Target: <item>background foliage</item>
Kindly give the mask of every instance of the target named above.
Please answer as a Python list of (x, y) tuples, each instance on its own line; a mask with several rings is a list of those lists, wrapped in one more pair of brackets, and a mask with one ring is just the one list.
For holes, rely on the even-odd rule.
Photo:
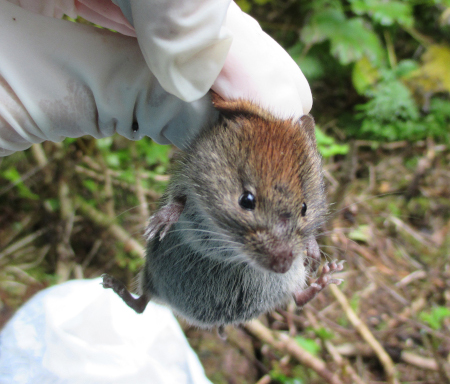
[(450, 91), (450, 0), (444, 0), (322, 0), (312, 1), (238, 0), (239, 5), (258, 19), (266, 30), (285, 46), (300, 66), (312, 87), (314, 98), (313, 114), (319, 121), (326, 122), (336, 118), (335, 126), (348, 138), (370, 139), (383, 141), (408, 140), (419, 140), (431, 136), (443, 142), (449, 141), (450, 101), (448, 95)]

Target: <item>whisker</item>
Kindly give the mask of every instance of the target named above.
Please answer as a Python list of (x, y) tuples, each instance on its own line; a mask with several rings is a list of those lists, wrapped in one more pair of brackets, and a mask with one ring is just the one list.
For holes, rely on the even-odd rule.
[[(335, 215), (355, 205), (360, 204), (361, 204), (370, 200), (373, 199), (386, 196), (395, 195), (400, 195), (403, 193), (401, 192), (389, 192), (385, 193), (374, 195), (348, 205), (344, 207), (329, 214), (330, 217)], [(342, 198), (345, 199), (348, 195), (347, 195)], [(337, 203), (333, 203), (329, 205), (333, 205)]]

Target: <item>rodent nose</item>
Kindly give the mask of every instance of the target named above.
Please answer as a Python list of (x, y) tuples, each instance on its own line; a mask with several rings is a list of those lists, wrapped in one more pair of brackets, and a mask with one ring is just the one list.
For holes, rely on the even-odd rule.
[(273, 253), (272, 252), (271, 258), (270, 267), (274, 272), (279, 273), (286, 273), (290, 268), (293, 262), (294, 257), (293, 256), (293, 251), (291, 250), (280, 250)]

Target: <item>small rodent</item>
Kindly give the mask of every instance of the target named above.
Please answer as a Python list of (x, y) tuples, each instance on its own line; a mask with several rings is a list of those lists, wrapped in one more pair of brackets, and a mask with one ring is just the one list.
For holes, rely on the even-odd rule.
[(113, 289), (131, 307), (141, 314), (150, 299), (167, 304), (177, 313), (196, 326), (207, 328), (243, 323), (286, 303), (293, 298), (301, 307), (330, 283), (340, 284), (341, 280), (332, 278), (332, 272), (342, 270), (342, 262), (325, 264), (319, 279), (307, 288), (307, 278), (317, 272), (321, 256), (314, 236), (324, 221), (326, 206), (320, 156), (317, 152), (313, 118), (307, 115), (298, 120), (280, 120), (251, 102), (241, 100), (227, 101), (213, 93), (213, 102), (221, 116), (218, 123), (204, 129), (184, 153), (163, 197), (159, 210), (150, 218), (147, 230), (147, 248), (146, 263), (140, 277), (141, 296), (135, 300), (120, 281), (108, 275), (103, 275), (103, 287)]

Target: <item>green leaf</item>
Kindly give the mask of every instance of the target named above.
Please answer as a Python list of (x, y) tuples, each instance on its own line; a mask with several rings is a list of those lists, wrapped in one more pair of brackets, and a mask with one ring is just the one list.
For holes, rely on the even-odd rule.
[(113, 137), (104, 137), (106, 138), (97, 139), (96, 142), (96, 146), (101, 150), (106, 150), (110, 148), (113, 142)]
[(346, 21), (345, 15), (342, 10), (334, 9), (325, 9), (314, 14), (313, 15), (308, 25), (303, 28), (301, 35), (301, 39), (305, 44), (310, 45), (316, 44), (324, 41), (330, 38)]
[(352, 75), (352, 81), (354, 86), (356, 90), (359, 94), (363, 94), (372, 86), (377, 82), (381, 75), (379, 69), (374, 66), (366, 57), (361, 58), (363, 59), (358, 60), (355, 64), (353, 68)]
[(381, 122), (392, 122), (399, 119), (406, 120), (416, 120), (419, 116), (419, 111), (410, 91), (401, 81), (394, 79), (379, 83), (369, 94), (372, 98), (368, 103), (357, 106), (357, 109), (363, 111), (366, 116)]
[(397, 65), (393, 70), (396, 77), (401, 78), (409, 77), (411, 75), (420, 68), (416, 61), (412, 60), (405, 59), (405, 60), (400, 61)]
[(33, 200), (39, 200), (39, 195), (35, 194), (23, 183), (22, 179), (22, 175), (18, 172), (16, 168), (11, 167), (1, 172), (1, 176), (15, 184), (15, 188), (17, 188), (19, 197), (23, 198), (27, 198)]
[(86, 187), (89, 191), (94, 192), (98, 191), (99, 190), (99, 186), (98, 183), (90, 179), (86, 179), (82, 181), (84, 187)]
[(351, 231), (348, 235), (348, 237), (352, 240), (364, 242), (368, 243), (371, 238), (371, 233), (369, 225), (360, 225), (359, 227)]
[(443, 5), (447, 7), (450, 7), (450, 0), (432, 0), (432, 4), (433, 3), (436, 5)]
[(317, 125), (315, 131), (317, 145), (318, 149), (322, 156), (325, 158), (331, 157), (339, 154), (344, 155), (348, 153), (349, 147), (347, 144), (336, 144), (334, 138), (323, 133)]
[(390, 1), (382, 0), (350, 0), (352, 11), (359, 15), (367, 14), (376, 22), (384, 26), (390, 26), (397, 23), (405, 27), (412, 27), (414, 23), (413, 12), (413, 4), (409, 2), (389, 0)]
[(110, 167), (117, 168), (120, 166), (120, 156), (118, 153), (114, 152), (106, 154), (105, 159), (106, 162)]
[(309, 55), (304, 57), (299, 57), (295, 60), (299, 66), (303, 73), (306, 78), (311, 81), (322, 78), (325, 74), (325, 70), (321, 60), (313, 56)]
[(236, 0), (236, 4), (240, 7), (242, 11), (247, 13), (250, 12), (252, 7), (251, 3), (247, 0)]
[(329, 340), (333, 339), (334, 335), (334, 334), (325, 328), (323, 327), (319, 327), (321, 328), (313, 329), (312, 330), (316, 335), (318, 337), (323, 340)]
[(278, 371), (279, 370), (271, 370), (270, 373), (270, 377), (274, 380), (283, 384), (305, 384), (303, 383), (305, 382), (300, 379), (296, 378), (291, 378), (287, 376), (283, 373)]
[(397, 217), (401, 217), (403, 213), (401, 208), (398, 203), (390, 202), (387, 207), (389, 211), (390, 211), (393, 216)]
[(448, 46), (435, 44), (428, 47), (427, 51), (422, 55), (423, 64), (419, 71), (419, 75), (417, 80), (419, 80), (426, 90), (437, 92), (450, 92), (450, 47)]
[(336, 31), (331, 38), (331, 53), (336, 56), (341, 64), (345, 65), (358, 60), (365, 56), (369, 58), (369, 60), (375, 63), (380, 63), (385, 55), (380, 42), (376, 34), (364, 24), (363, 19), (357, 18), (353, 18), (342, 24), (341, 28)]
[(295, 336), (295, 341), (305, 350), (311, 354), (313, 355), (317, 355), (321, 350), (321, 346), (320, 345), (316, 343), (316, 341), (299, 336), (297, 336), (296, 338)]
[(330, 51), (339, 61), (343, 66), (358, 60), (365, 56), (371, 61), (375, 63), (381, 63), (384, 59), (384, 51), (377, 35), (371, 30), (369, 25), (365, 24), (363, 18), (357, 18), (347, 19), (342, 10), (336, 9), (325, 9), (314, 14), (313, 15), (309, 24), (302, 29), (301, 40), (308, 45), (313, 45), (328, 40), (331, 42)]
[(442, 328), (443, 322), (445, 318), (449, 318), (450, 316), (450, 308), (439, 306), (433, 308), (430, 312), (424, 312), (420, 313), (419, 318), (423, 321), (427, 323), (432, 328), (436, 330), (438, 330)]
[(56, 212), (59, 210), (60, 206), (60, 200), (56, 198), (49, 198), (51, 199), (46, 199), (45, 202), (46, 206), (48, 206), (52, 212)]

